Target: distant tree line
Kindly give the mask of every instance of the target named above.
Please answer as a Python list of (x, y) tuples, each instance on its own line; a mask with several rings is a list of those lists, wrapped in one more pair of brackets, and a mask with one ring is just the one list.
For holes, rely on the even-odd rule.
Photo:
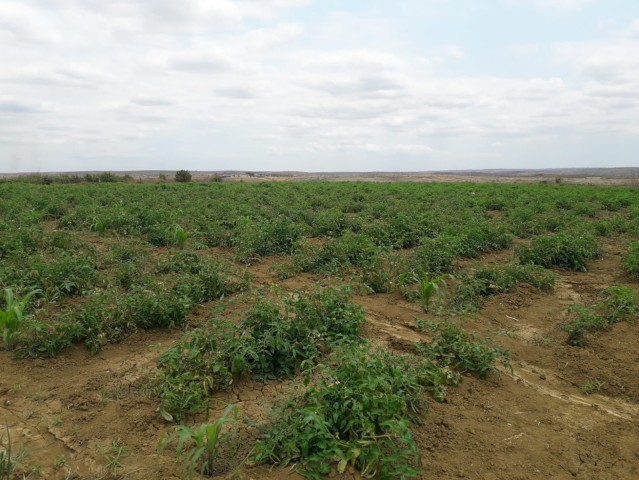
[[(83, 175), (75, 174), (44, 174), (36, 173), (32, 174), (8, 175), (4, 177), (0, 177), (0, 183), (26, 183), (47, 185), (52, 184), (105, 183), (153, 183), (154, 179), (136, 179), (132, 176), (128, 174), (118, 175), (111, 172), (103, 172), (99, 173), (88, 173)], [(173, 181), (180, 183), (191, 182), (193, 178), (191, 172), (187, 170), (180, 170), (175, 173)], [(198, 177), (198, 181), (203, 182), (220, 182), (224, 179), (219, 174)], [(156, 181), (160, 183), (167, 183), (169, 180), (165, 173), (160, 173)]]
[(18, 183), (49, 184), (63, 184), (86, 183), (103, 183), (132, 182), (136, 180), (129, 174), (123, 175), (117, 175), (111, 172), (102, 172), (93, 174), (88, 173), (84, 175), (70, 174), (60, 174), (50, 175), (37, 173), (33, 174), (17, 175), (0, 178), (0, 182), (5, 183)]

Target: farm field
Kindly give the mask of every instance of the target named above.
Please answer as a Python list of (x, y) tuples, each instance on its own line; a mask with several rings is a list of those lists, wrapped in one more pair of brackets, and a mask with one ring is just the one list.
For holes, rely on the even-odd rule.
[[(95, 479), (205, 478), (270, 479), (320, 478), (637, 479), (639, 470), (639, 189), (628, 187), (464, 183), (267, 182), (243, 183), (38, 185), (0, 182), (0, 332), (0, 478)], [(209, 424), (209, 437), (197, 452), (198, 427)]]

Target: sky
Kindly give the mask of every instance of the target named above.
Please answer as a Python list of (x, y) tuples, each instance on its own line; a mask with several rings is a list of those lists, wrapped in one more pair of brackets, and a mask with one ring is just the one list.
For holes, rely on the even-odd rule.
[(161, 0), (0, 0), (0, 172), (167, 170), (425, 171), (458, 169), (604, 167), (639, 166), (639, 0)]

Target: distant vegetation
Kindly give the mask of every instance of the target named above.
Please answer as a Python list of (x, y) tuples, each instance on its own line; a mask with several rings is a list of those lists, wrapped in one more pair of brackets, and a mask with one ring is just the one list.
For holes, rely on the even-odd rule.
[(191, 181), (192, 179), (192, 174), (188, 171), (183, 169), (178, 171), (177, 171), (174, 178), (176, 182), (181, 183), (186, 183)]

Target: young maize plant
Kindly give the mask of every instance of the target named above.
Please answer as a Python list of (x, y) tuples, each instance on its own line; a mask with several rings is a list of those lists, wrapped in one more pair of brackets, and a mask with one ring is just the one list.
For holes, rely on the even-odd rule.
[(5, 349), (11, 349), (13, 346), (13, 339), (22, 326), (24, 322), (25, 317), (24, 313), (29, 302), (34, 295), (41, 292), (38, 290), (34, 290), (25, 295), (22, 299), (17, 299), (14, 295), (12, 288), (6, 288), (4, 291), (4, 301), (5, 305), (4, 309), (0, 309), (0, 330), (2, 333), (2, 342)]

